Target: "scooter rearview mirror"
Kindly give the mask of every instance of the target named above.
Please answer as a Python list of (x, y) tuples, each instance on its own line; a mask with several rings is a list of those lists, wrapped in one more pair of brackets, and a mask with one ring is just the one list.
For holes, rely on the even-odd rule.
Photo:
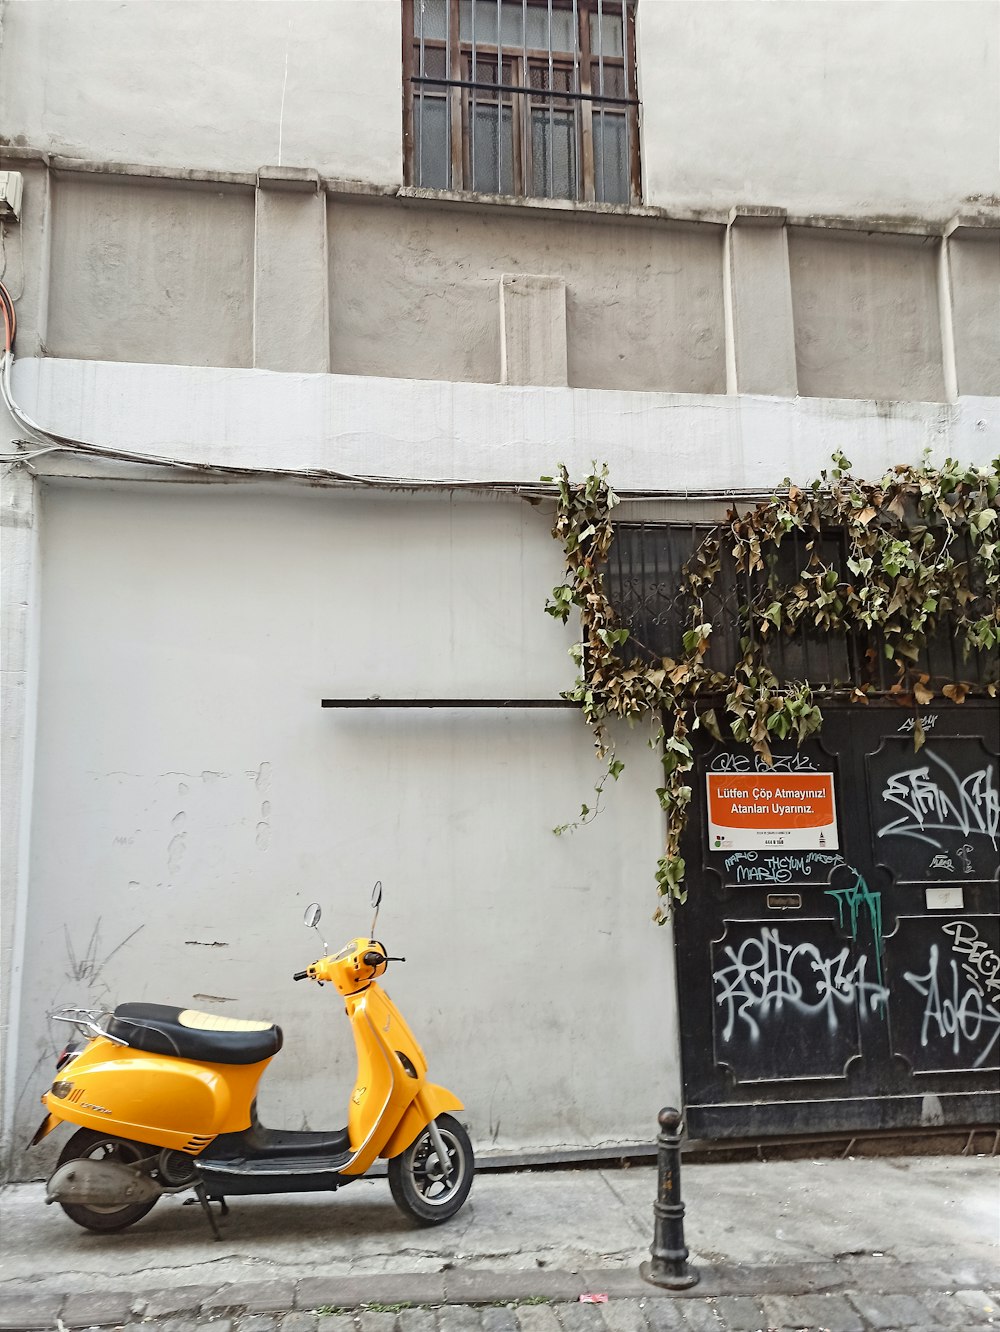
[[(318, 924), (322, 914), (321, 908), (318, 903), (313, 902), (306, 908), (303, 919), (306, 927), (316, 929), (318, 934)], [(321, 934), (320, 938), (323, 945), (324, 953), (329, 951), (328, 945)]]
[(371, 900), (371, 904), (374, 910), (374, 914), (369, 938), (374, 938), (377, 919), (382, 898), (382, 888), (381, 881), (376, 881), (372, 893)]

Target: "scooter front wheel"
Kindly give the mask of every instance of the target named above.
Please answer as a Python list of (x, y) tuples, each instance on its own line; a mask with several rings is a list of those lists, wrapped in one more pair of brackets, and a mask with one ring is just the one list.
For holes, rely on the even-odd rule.
[(448, 1159), (447, 1166), (441, 1161), (429, 1127), (424, 1129), (410, 1146), (388, 1162), (388, 1179), (393, 1198), (401, 1211), (420, 1225), (434, 1225), (449, 1219), (462, 1207), (470, 1191), (474, 1172), (474, 1155), (470, 1140), (463, 1126), (449, 1114), (442, 1114), (434, 1121)]
[[(108, 1161), (129, 1166), (158, 1151), (132, 1141), (100, 1133), (91, 1129), (81, 1128), (67, 1141), (56, 1164), (60, 1167), (70, 1161), (85, 1158), (101, 1161)], [(88, 1230), (107, 1233), (125, 1229), (144, 1217), (156, 1203), (157, 1199), (115, 1207), (104, 1207), (59, 1201), (60, 1207), (71, 1220)]]

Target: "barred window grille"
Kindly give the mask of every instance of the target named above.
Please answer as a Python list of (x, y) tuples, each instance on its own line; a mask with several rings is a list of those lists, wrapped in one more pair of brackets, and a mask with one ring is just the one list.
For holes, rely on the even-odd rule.
[[(708, 524), (618, 523), (605, 574), (605, 590), (623, 624), (630, 629), (633, 643), (648, 656), (679, 658), (683, 652), (682, 636), (689, 627), (683, 568), (704, 540), (717, 530)], [(781, 681), (807, 680), (819, 691), (865, 686), (876, 693), (887, 692), (897, 676), (894, 665), (886, 659), (881, 635), (877, 631), (847, 635), (829, 634), (800, 622), (792, 636), (780, 631), (769, 635), (764, 645), (764, 660)], [(720, 570), (705, 609), (714, 627), (705, 660), (710, 668), (728, 675), (742, 656), (741, 639), (752, 633), (745, 607), (763, 590), (767, 574), (739, 574), (723, 540)], [(936, 680), (965, 681), (978, 690), (1000, 678), (1000, 653), (970, 653), (964, 656), (950, 617), (945, 613), (915, 668)], [(775, 557), (774, 574), (781, 584), (793, 583), (810, 558), (805, 546), (810, 537), (794, 531), (785, 538)], [(823, 563), (841, 570), (843, 581), (850, 581), (842, 532), (830, 531), (822, 534), (818, 553)], [(967, 562), (971, 553), (967, 542), (961, 557)], [(983, 594), (972, 578), (973, 595)]]
[(492, 194), (632, 204), (641, 203), (639, 120), (635, 55), (635, 0), (403, 0), (404, 44), (404, 166), (407, 183), (421, 187)]

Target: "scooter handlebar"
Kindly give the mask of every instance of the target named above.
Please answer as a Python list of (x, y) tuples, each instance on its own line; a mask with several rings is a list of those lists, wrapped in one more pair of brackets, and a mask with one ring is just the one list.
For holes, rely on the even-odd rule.
[(300, 981), (309, 977), (309, 973), (307, 970), (293, 974), (293, 981)]

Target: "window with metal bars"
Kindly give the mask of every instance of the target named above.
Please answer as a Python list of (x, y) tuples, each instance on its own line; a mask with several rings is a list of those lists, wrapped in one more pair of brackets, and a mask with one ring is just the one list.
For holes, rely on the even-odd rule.
[[(615, 525), (615, 538), (604, 573), (606, 592), (623, 625), (630, 629), (633, 645), (650, 657), (682, 657), (682, 635), (689, 628), (684, 565), (715, 528), (704, 524), (621, 523)], [(886, 659), (880, 632), (831, 634), (801, 622), (791, 635), (781, 632), (769, 635), (763, 646), (764, 661), (781, 681), (807, 680), (819, 692), (863, 685), (876, 694), (888, 691), (895, 679), (895, 668)], [(754, 632), (746, 608), (762, 595), (770, 571), (780, 584), (794, 584), (810, 558), (804, 546), (813, 536), (795, 532), (786, 536), (774, 558), (773, 569), (751, 574), (738, 572), (722, 541), (720, 569), (705, 608), (714, 627), (705, 660), (710, 669), (729, 675), (742, 656), (741, 639)], [(978, 693), (1000, 675), (1000, 653), (962, 653), (952, 617), (945, 611), (914, 668), (938, 681), (965, 681)], [(839, 570), (842, 581), (849, 581), (843, 533), (832, 529), (822, 534), (817, 552), (823, 564)], [(978, 597), (984, 592), (974, 576), (969, 589)], [(969, 563), (971, 554), (966, 538), (962, 558)]]
[(635, 52), (635, 0), (403, 0), (404, 106), (404, 167), (406, 183), (422, 187), (493, 194), (631, 204), (641, 203), (639, 123)]

